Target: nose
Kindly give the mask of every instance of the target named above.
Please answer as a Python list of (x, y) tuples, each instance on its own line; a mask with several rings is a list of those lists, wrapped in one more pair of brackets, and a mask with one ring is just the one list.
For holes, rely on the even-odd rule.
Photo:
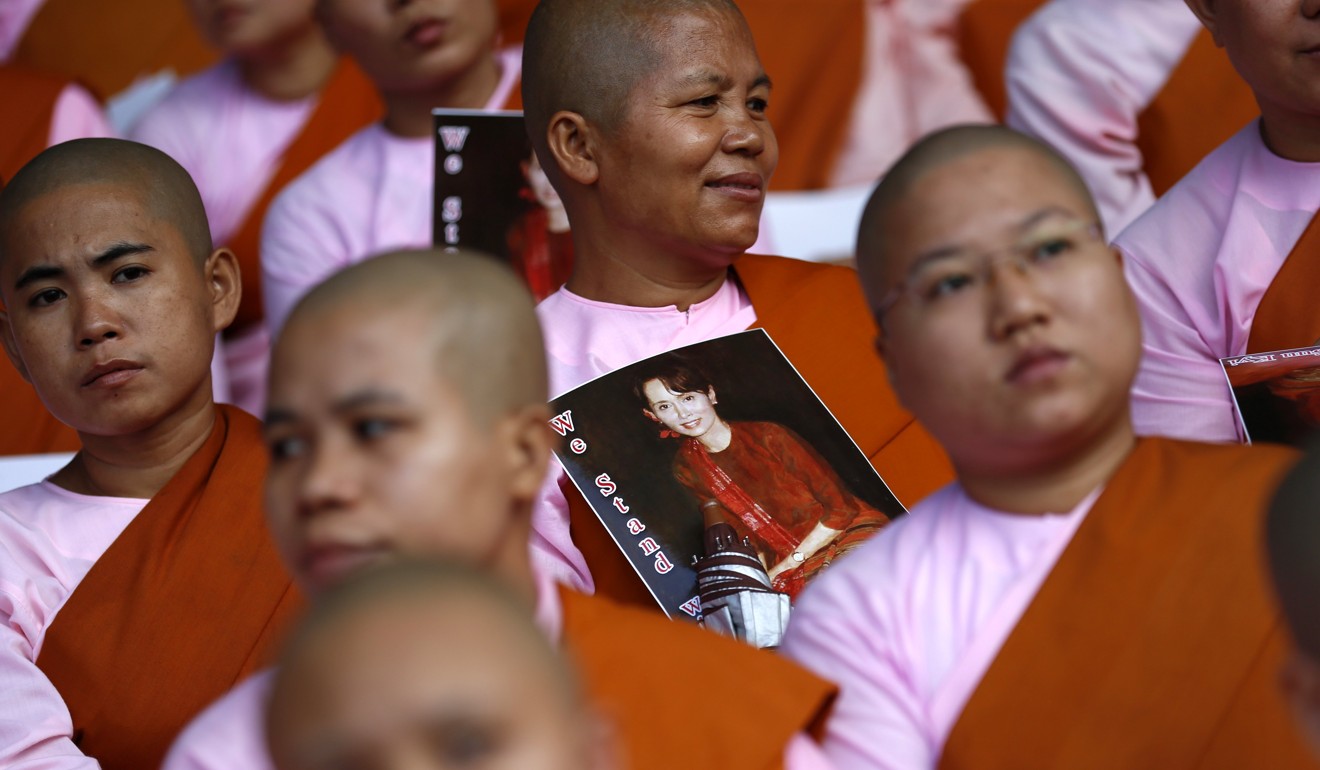
[(730, 121), (723, 138), (722, 149), (729, 153), (744, 153), (754, 157), (762, 155), (770, 144), (775, 142), (772, 128), (766, 119), (753, 116), (749, 108), (744, 107), (736, 112), (736, 117)]
[(998, 340), (1008, 339), (1024, 331), (1048, 322), (1050, 316), (1048, 302), (1034, 276), (1023, 264), (1015, 260), (1004, 260), (990, 265), (987, 283), (989, 320), (992, 338)]
[(79, 348), (86, 349), (104, 342), (122, 337), (124, 333), (123, 319), (117, 311), (112, 301), (96, 292), (80, 297), (77, 301), (76, 333)]
[(357, 477), (347, 459), (348, 455), (336, 440), (327, 440), (309, 450), (307, 464), (299, 482), (297, 501), (298, 511), (303, 518), (332, 511), (345, 509), (355, 501), (359, 493)]

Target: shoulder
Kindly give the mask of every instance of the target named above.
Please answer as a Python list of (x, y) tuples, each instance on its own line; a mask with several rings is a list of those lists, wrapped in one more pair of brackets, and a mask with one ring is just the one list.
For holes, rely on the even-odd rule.
[(215, 121), (217, 98), (239, 92), (242, 87), (234, 63), (227, 59), (176, 83), (163, 98), (146, 113), (130, 131), (132, 139), (152, 144), (162, 136), (187, 135)]
[(1208, 443), (1167, 438), (1150, 437), (1141, 440), (1148, 445), (1148, 450), (1165, 458), (1173, 472), (1199, 479), (1213, 480), (1217, 484), (1236, 485), (1250, 479), (1259, 479), (1263, 484), (1274, 481), (1296, 462), (1300, 454), (1295, 448), (1265, 443), (1249, 445)]
[(174, 742), (162, 766), (162, 770), (229, 770), (236, 767), (245, 770), (265, 770), (272, 766), (265, 749), (264, 718), (265, 705), (274, 679), (275, 670), (269, 669), (253, 675), (209, 706), (188, 725)]
[[(592, 695), (616, 700), (615, 707), (631, 705), (650, 710), (643, 717), (656, 720), (656, 729), (663, 730), (667, 724), (691, 724), (692, 692), (724, 682), (737, 682), (740, 703), (756, 704), (757, 716), (744, 739), (755, 741), (755, 731), (762, 728), (775, 737), (764, 736), (770, 756), (780, 755), (791, 734), (818, 726), (834, 697), (835, 687), (788, 660), (681, 621), (671, 620), (656, 612), (617, 604), (609, 600), (565, 591), (565, 644), (573, 651)], [(741, 714), (711, 712), (704, 728), (723, 733), (737, 745)]]
[(383, 129), (376, 123), (358, 131), (321, 158), (284, 188), (272, 203), (272, 208), (297, 203), (314, 203), (330, 196), (324, 203), (329, 207), (370, 187), (370, 179), (380, 174), (379, 161), (381, 157)]
[(811, 262), (790, 258), (770, 255), (744, 254), (735, 261), (733, 269), (750, 294), (754, 293), (753, 286), (769, 290), (789, 290), (803, 282), (813, 286), (830, 285), (856, 287), (856, 271), (849, 267)]

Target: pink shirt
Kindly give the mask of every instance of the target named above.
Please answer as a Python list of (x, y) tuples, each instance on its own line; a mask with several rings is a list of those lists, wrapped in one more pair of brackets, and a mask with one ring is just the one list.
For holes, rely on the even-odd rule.
[(1209, 155), (1115, 241), (1124, 254), (1126, 275), (1138, 299), (1143, 319), (1144, 353), (1133, 391), (1133, 417), (1138, 433), (1208, 441), (1236, 441), (1238, 437), (1231, 393), (1217, 359), (1244, 355), (1258, 302), (1320, 206), (1320, 163), (1300, 163), (1282, 159), (1264, 147), (1257, 122), (1253, 122)]
[(44, 4), (45, 0), (3, 0), (0, 4), (0, 62), (8, 61), (18, 46), (32, 19)]
[[(546, 343), (551, 392), (556, 396), (627, 364), (676, 348), (743, 331), (755, 323), (757, 317), (748, 297), (735, 281), (726, 281), (714, 295), (682, 312), (675, 306), (652, 308), (611, 304), (585, 299), (563, 288), (543, 300), (537, 308)], [(595, 587), (585, 560), (570, 538), (568, 503), (559, 484), (567, 479), (558, 462), (554, 460), (533, 514), (532, 556), (534, 568), (581, 592), (594, 593)]]
[[(268, 330), (275, 334), (302, 294), (339, 269), (386, 250), (425, 247), (432, 244), (434, 168), (434, 139), (397, 137), (378, 124), (359, 131), (290, 184), (273, 200), (263, 227), (261, 250), (263, 289)], [(521, 73), (521, 51), (517, 47), (502, 50), (498, 55), (502, 73), (500, 82), (484, 108), (490, 111), (504, 107)]]
[(1137, 144), (1138, 116), (1160, 92), (1202, 28), (1183, 0), (1053, 0), (1033, 14), (1015, 33), (1007, 61), (1008, 125), (1049, 142), (1072, 162), (1092, 189), (1108, 233), (1117, 234), (1155, 201)]
[(782, 652), (821, 676), (841, 684), (841, 692), (828, 725), (823, 748), (837, 767), (906, 770), (936, 767), (945, 740), (973, 691), (1100, 493), (1094, 492), (1069, 513), (1036, 516), (1008, 514), (977, 505), (955, 483), (931, 495), (820, 577), (801, 596), (791, 617)]
[(84, 756), (72, 742), (72, 719), (62, 697), (36, 665), (46, 631), (60, 609), (90, 569), (148, 501), (144, 500), (79, 495), (45, 481), (0, 494), (0, 694), (0, 767), (21, 767), (25, 770), (97, 770), (99, 763)]
[(862, 77), (842, 145), (830, 176), (831, 187), (873, 183), (920, 137), (939, 128), (966, 122), (987, 123), (995, 121), (959, 55), (957, 37), (958, 18), (970, 0), (866, 0), (867, 29)]
[[(276, 671), (269, 669), (249, 678), (211, 705), (189, 724), (174, 743), (162, 766), (162, 770), (274, 770), (266, 746), (264, 714)], [(538, 577), (537, 624), (548, 637), (558, 642), (561, 638), (563, 613), (561, 602), (553, 581)], [(785, 765), (788, 770), (827, 770), (832, 767), (814, 741), (802, 734), (797, 734), (786, 748)]]

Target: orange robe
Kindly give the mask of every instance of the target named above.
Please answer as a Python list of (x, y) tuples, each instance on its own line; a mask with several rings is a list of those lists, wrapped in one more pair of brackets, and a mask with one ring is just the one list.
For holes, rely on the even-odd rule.
[[(806, 190), (826, 187), (844, 138), (862, 77), (866, 28), (865, 6), (861, 0), (741, 0), (738, 4), (751, 30), (761, 62), (773, 82), (769, 113), (780, 148), (780, 160), (770, 184), (772, 190)], [(501, 27), (505, 43), (522, 42), (536, 0), (499, 0)]]
[[(23, 109), (15, 109), (0, 122), (0, 186), (47, 146), (54, 107), (69, 81), (60, 77), (32, 72), (16, 67), (0, 66), (0, 90), (13, 105), (23, 105)], [(50, 414), (33, 389), (22, 377), (6, 356), (0, 363), (0, 456), (75, 451), (81, 446), (77, 434)]]
[(1262, 297), (1255, 314), (1248, 340), (1247, 353), (1259, 353), (1314, 345), (1320, 338), (1320, 305), (1315, 298), (1315, 290), (1320, 284), (1320, 214), (1317, 214), (1296, 244)]
[(239, 258), (242, 280), (242, 299), (238, 314), (226, 334), (238, 333), (262, 321), (264, 317), (261, 286), (260, 237), (265, 214), (276, 195), (317, 161), (359, 130), (381, 118), (384, 109), (374, 86), (351, 60), (343, 58), (321, 93), (317, 106), (283, 155), (278, 169), (227, 243), (217, 244), (230, 247)]
[(139, 770), (158, 767), (175, 735), (198, 712), (245, 677), (269, 663), (272, 650), (303, 604), (268, 537), (261, 506), (266, 455), (257, 420), (233, 407), (219, 405), (212, 434), (96, 562), (49, 626), (37, 663), (65, 699), (73, 718), (75, 743), (106, 770)]
[(123, 90), (139, 77), (170, 68), (181, 78), (208, 66), (219, 57), (201, 38), (188, 14), (187, 5), (176, 0), (46, 0), (28, 27), (9, 62), (66, 76), (78, 80), (103, 101)]
[[(764, 328), (869, 459), (900, 501), (909, 506), (953, 479), (953, 471), (943, 450), (898, 402), (874, 348), (876, 328), (852, 269), (760, 255), (743, 255), (732, 268), (756, 310), (758, 328)], [(599, 594), (621, 601), (654, 608), (655, 602), (637, 574), (570, 480), (561, 483), (569, 503), (571, 536), (586, 560)]]
[(589, 696), (615, 732), (625, 766), (633, 770), (659, 770), (676, 767), (763, 770), (781, 767), (786, 744), (797, 732), (818, 733), (836, 692), (835, 687), (783, 658), (692, 626), (602, 599), (560, 589), (564, 610), (563, 640)]
[[(1224, 142), (1260, 113), (1252, 94), (1231, 65), (1223, 51), (1217, 50), (1208, 32), (1201, 32), (1164, 87), (1138, 119), (1137, 145), (1141, 151), (1145, 171), (1157, 196), (1164, 193), (1211, 151)], [(1004, 76), (1010, 40), (1017, 27), (1046, 0), (978, 0), (968, 5), (960, 21), (960, 45), (963, 59), (991, 110), (1002, 118), (1008, 105)]]
[(1043, 767), (1083, 770), (1087, 768), (1180, 769), (1313, 767), (1277, 689), (1286, 633), (1267, 586), (1260, 539), (1261, 517), (1270, 493), (1297, 455), (1285, 448), (1209, 445), (1155, 438), (1141, 440), (1094, 505), (972, 695), (946, 741), (939, 767), (944, 770)]

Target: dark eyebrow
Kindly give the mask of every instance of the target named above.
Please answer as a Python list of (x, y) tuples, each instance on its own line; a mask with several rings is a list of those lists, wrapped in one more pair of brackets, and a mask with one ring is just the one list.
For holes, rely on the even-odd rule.
[(753, 81), (749, 90), (753, 90), (759, 87), (764, 86), (769, 89), (773, 90), (773, 83), (770, 77), (766, 74), (762, 73)]
[[(368, 389), (348, 396), (336, 402), (332, 407), (332, 411), (338, 414), (348, 413), (363, 407), (384, 404), (401, 404), (406, 400), (399, 394), (388, 391), (373, 389)], [(295, 410), (276, 406), (267, 409), (263, 422), (267, 429), (283, 424), (297, 421), (298, 416)]]
[[(907, 274), (912, 275), (925, 265), (931, 262), (958, 256), (966, 252), (964, 246), (954, 245), (948, 245), (935, 248), (918, 254)], [(1072, 217), (1073, 213), (1059, 206), (1047, 206), (1033, 213), (1022, 220), (1016, 227), (1019, 233), (1024, 233), (1043, 221), (1057, 216)]]
[[(732, 82), (730, 78), (708, 70), (703, 70), (691, 73), (683, 78), (683, 84), (691, 86), (711, 85), (721, 88), (728, 88)], [(761, 72), (752, 82), (748, 90), (753, 90), (762, 86), (773, 89), (773, 83), (767, 74)]]
[[(98, 268), (130, 255), (154, 251), (153, 247), (146, 244), (121, 242), (114, 244), (91, 260), (92, 266)], [(24, 271), (20, 275), (15, 284), (15, 290), (20, 290), (35, 282), (63, 277), (67, 273), (63, 268), (52, 265), (36, 265)]]

